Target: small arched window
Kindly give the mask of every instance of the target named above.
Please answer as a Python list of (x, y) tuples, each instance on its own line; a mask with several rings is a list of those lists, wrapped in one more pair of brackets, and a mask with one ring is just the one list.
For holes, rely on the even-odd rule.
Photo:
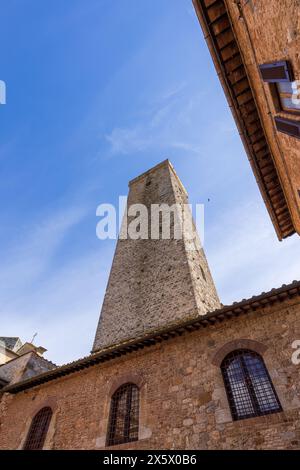
[(244, 349), (233, 351), (225, 357), (221, 365), (222, 372), (230, 407), (233, 419), (236, 420), (254, 417), (278, 412), (282, 410), (280, 403), (263, 360), (259, 354), (251, 350)]
[(32, 421), (27, 437), (24, 447), (24, 450), (41, 450), (43, 447), (49, 426), (51, 420), (52, 414), (52, 409), (49, 407), (44, 407), (35, 415)]
[(111, 404), (109, 421), (107, 445), (114, 445), (138, 440), (139, 416), (139, 389), (135, 384), (127, 383), (119, 387), (113, 395), (111, 400)]

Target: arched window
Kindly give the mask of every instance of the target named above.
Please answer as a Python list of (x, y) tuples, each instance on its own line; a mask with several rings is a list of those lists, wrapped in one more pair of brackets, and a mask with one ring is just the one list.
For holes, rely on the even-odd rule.
[(221, 365), (222, 372), (226, 390), (233, 419), (236, 420), (259, 416), (278, 412), (282, 410), (280, 403), (263, 360), (259, 354), (253, 351), (245, 349), (233, 351), (225, 357)]
[(138, 440), (139, 416), (139, 389), (135, 384), (127, 383), (119, 387), (113, 395), (111, 400), (111, 404), (109, 421), (107, 445), (114, 445)]
[(43, 447), (49, 426), (51, 419), (52, 415), (52, 411), (50, 407), (44, 407), (35, 415), (32, 421), (27, 437), (24, 448), (26, 450), (41, 450)]

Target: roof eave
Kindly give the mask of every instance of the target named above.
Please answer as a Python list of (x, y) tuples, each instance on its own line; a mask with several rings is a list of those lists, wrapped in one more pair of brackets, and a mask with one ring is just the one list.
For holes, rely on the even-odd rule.
[(142, 349), (181, 335), (187, 333), (233, 318), (259, 310), (296, 297), (300, 297), (300, 281), (295, 281), (292, 283), (281, 287), (248, 299), (244, 299), (240, 302), (236, 302), (231, 305), (226, 306), (202, 316), (195, 317), (187, 321), (170, 325), (166, 328), (159, 330), (150, 332), (142, 337), (131, 339), (104, 349), (94, 353), (89, 356), (65, 365), (18, 383), (10, 385), (1, 390), (1, 394), (6, 392), (14, 394), (22, 391), (73, 373), (92, 366), (101, 363), (120, 357), (134, 351)]
[[(273, 172), (276, 173), (277, 180), (275, 181), (280, 184), (281, 194), (281, 207), (284, 207), (284, 216), (275, 214), (277, 209), (272, 202), (270, 194), (266, 189), (266, 182), (259, 167), (257, 158), (253, 149), (253, 146), (249, 140), (249, 133), (241, 116), (240, 109), (234, 96), (223, 66), (221, 57), (217, 50), (215, 43), (215, 39), (209, 26), (205, 12), (205, 6), (202, 0), (193, 0), (194, 7), (213, 61), (220, 81), (230, 108), (236, 124), (248, 158), (260, 191), (276, 232), (278, 239), (281, 240), (296, 233), (289, 208), (287, 203), (282, 185), (271, 153), (271, 149), (269, 147), (270, 159), (274, 167)], [(266, 142), (269, 148), (262, 120), (260, 119), (260, 124), (262, 128)], [(260, 117), (260, 112), (253, 97), (258, 116)], [(241, 58), (247, 74), (247, 71), (241, 54)], [(249, 80), (249, 86), (253, 95), (251, 84)], [(283, 217), (284, 220), (281, 222), (279, 217)], [(238, 49), (239, 49), (238, 41), (236, 41)], [(231, 33), (235, 36), (233, 29)], [(213, 2), (209, 5), (213, 5)], [(231, 23), (229, 15), (228, 16)]]

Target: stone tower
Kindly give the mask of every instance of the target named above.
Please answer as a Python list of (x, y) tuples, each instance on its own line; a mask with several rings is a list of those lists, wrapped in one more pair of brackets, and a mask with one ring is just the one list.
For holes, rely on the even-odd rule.
[[(119, 239), (117, 245), (93, 347), (94, 351), (137, 337), (172, 324), (202, 315), (219, 307), (220, 303), (204, 252), (200, 245), (198, 236), (192, 241), (194, 249), (190, 247), (191, 241), (184, 238), (176, 239), (171, 229), (171, 237), (167, 239), (151, 239)], [(127, 210), (134, 204), (143, 204), (149, 209), (152, 204), (184, 205), (188, 203), (188, 196), (171, 163), (166, 160), (133, 180), (129, 184), (130, 189), (127, 204)], [(123, 222), (129, 224), (132, 219), (126, 212)], [(149, 218), (149, 234), (151, 230), (151, 223)]]

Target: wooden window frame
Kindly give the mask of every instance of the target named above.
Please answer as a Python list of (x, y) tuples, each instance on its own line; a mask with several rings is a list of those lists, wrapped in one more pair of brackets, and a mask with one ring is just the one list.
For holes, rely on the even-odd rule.
[[(300, 115), (300, 110), (291, 108), (284, 106), (282, 99), (287, 98), (292, 99), (293, 93), (285, 93), (280, 91), (278, 84), (281, 83), (294, 83), (294, 76), (292, 67), (289, 61), (285, 60), (286, 61), (281, 61), (270, 63), (261, 64), (259, 67), (261, 77), (263, 81), (269, 84), (271, 93), (275, 107), (276, 112), (283, 112), (294, 115)], [(276, 68), (284, 69), (285, 77), (283, 78), (276, 77)], [(269, 70), (274, 69), (274, 77), (266, 77), (265, 72)]]
[(277, 94), (278, 104), (279, 111), (283, 111), (283, 112), (298, 116), (300, 115), (300, 109), (289, 108), (284, 106), (281, 98), (288, 98), (292, 99), (292, 96), (295, 94), (293, 93), (280, 92), (277, 82), (273, 84), (270, 85), (275, 87), (275, 93)]
[[(259, 67), (261, 76), (263, 81), (269, 83), (288, 82), (292, 82), (293, 80), (293, 73), (291, 65), (289, 61), (283, 60), (285, 61), (281, 61), (270, 63), (261, 64)], [(283, 68), (285, 73), (285, 78), (271, 77), (267, 78), (264, 74), (265, 71), (272, 69), (276, 70), (276, 68)]]

